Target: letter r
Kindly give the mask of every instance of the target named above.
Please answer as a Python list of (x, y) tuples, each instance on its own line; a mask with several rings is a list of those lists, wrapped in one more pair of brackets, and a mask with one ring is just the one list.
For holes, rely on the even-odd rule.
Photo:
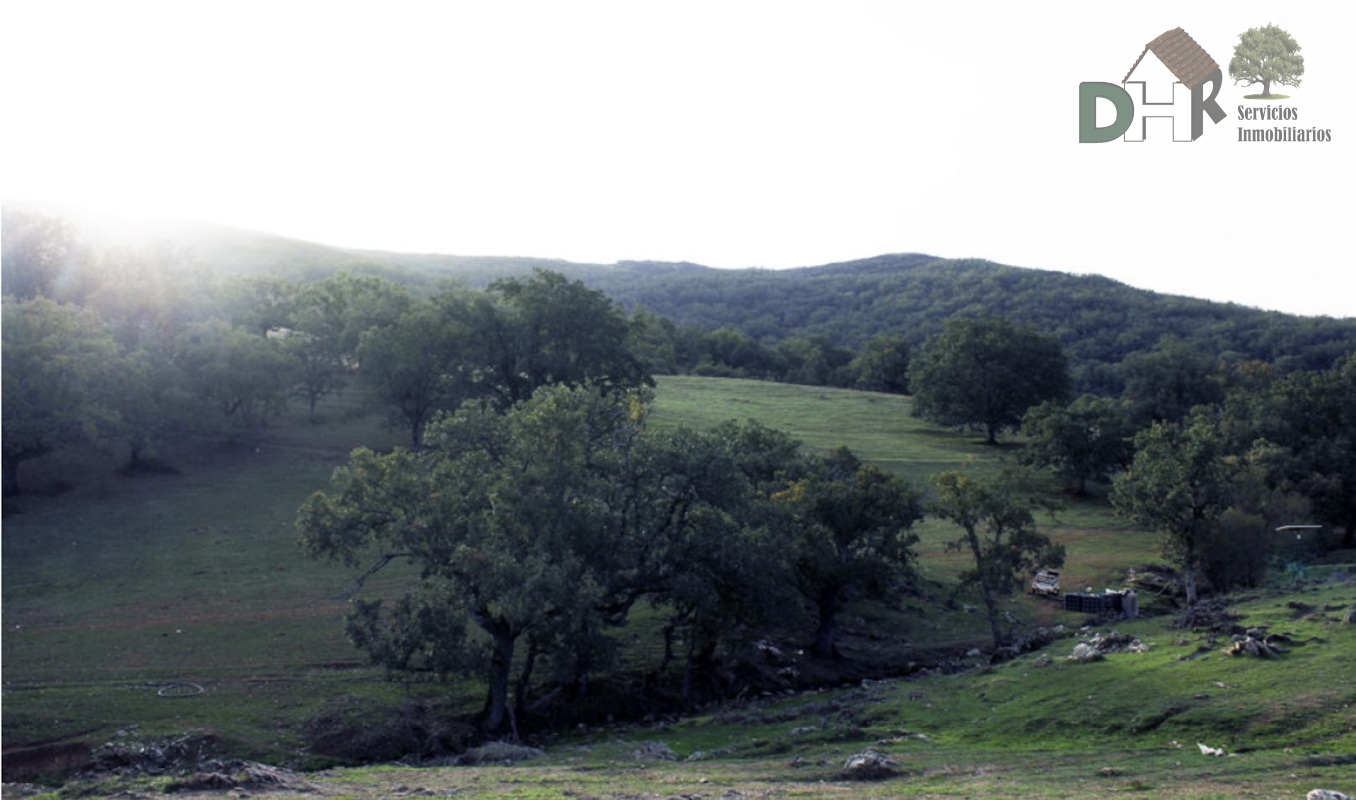
[(1227, 115), (1215, 101), (1222, 84), (1222, 70), (1217, 66), (1206, 79), (1212, 82), (1212, 92), (1208, 98), (1203, 97), (1203, 80), (1192, 91), (1191, 141), (1194, 141), (1203, 134), (1203, 124), (1202, 113), (1208, 113), (1216, 125)]

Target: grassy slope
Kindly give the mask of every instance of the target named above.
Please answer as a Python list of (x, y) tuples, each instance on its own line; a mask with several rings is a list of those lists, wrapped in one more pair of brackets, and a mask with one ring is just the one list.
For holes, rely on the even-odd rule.
[[(466, 795), (557, 796), (566, 789), (603, 794), (708, 794), (725, 785), (797, 796), (849, 793), (833, 787), (842, 758), (872, 743), (904, 760), (907, 779), (873, 785), (867, 793), (1026, 796), (1142, 788), (1168, 796), (1219, 782), (1227, 794), (1246, 781), (1293, 793), (1288, 775), (1356, 776), (1356, 765), (1323, 765), (1331, 754), (1356, 752), (1355, 629), (1338, 623), (1339, 609), (1356, 604), (1356, 588), (1347, 582), (1293, 598), (1261, 598), (1243, 606), (1247, 624), (1266, 624), (1301, 643), (1281, 662), (1231, 659), (1202, 633), (1167, 631), (1161, 618), (1119, 626), (1153, 644), (1150, 653), (1115, 655), (1099, 664), (1074, 665), (1063, 660), (1074, 641), (1056, 642), (1045, 665), (1034, 654), (991, 670), (750, 704), (660, 728), (619, 730), (561, 743), (543, 763), (517, 769), (425, 772), (362, 770), (327, 775), (334, 787), (364, 795), (363, 783), (444, 787)], [(133, 724), (147, 737), (194, 728), (213, 730), (255, 756), (278, 756), (299, 743), (299, 728), (320, 704), (338, 695), (399, 699), (400, 690), (364, 667), (340, 634), (346, 571), (308, 560), (297, 549), (290, 521), (299, 502), (323, 482), (353, 442), (390, 443), (400, 438), (367, 420), (348, 419), (337, 406), (324, 426), (285, 421), (259, 452), (218, 453), (187, 463), (184, 476), (114, 482), (36, 506), (4, 523), (4, 717), (6, 745), (79, 736), (98, 742)], [(843, 444), (919, 483), (938, 468), (991, 468), (1001, 452), (909, 418), (905, 398), (750, 382), (667, 377), (661, 380), (654, 425), (708, 424), (732, 417), (754, 417), (819, 449)], [(1126, 566), (1153, 559), (1153, 538), (1118, 526), (1101, 507), (1088, 504), (1070, 508), (1045, 529), (1070, 548), (1065, 586), (1111, 584)], [(980, 642), (987, 627), (978, 615), (916, 605), (921, 614), (862, 610), (858, 625), (901, 625), (911, 647)], [(631, 739), (660, 739), (680, 754), (723, 750), (732, 757), (693, 765), (637, 766), (628, 756)], [(953, 531), (929, 523), (920, 548), (926, 576), (943, 582), (962, 564), (942, 547)], [(1007, 606), (1022, 620), (1074, 622), (1047, 603), (1022, 597)], [(195, 681), (207, 690), (195, 698), (161, 699), (154, 688), (173, 681)], [(1204, 760), (1194, 749), (1196, 740), (1247, 752), (1237, 758)], [(873, 655), (870, 637), (859, 637), (852, 655)], [(1114, 758), (1119, 775), (1097, 772)]]

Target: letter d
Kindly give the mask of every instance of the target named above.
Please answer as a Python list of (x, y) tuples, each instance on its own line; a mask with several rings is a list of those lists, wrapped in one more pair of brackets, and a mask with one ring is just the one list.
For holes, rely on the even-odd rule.
[[(1134, 110), (1131, 97), (1121, 86), (1103, 82), (1084, 82), (1079, 84), (1079, 143), (1101, 143), (1111, 141), (1123, 135), (1133, 122)], [(1116, 115), (1112, 123), (1104, 128), (1097, 127), (1097, 98), (1109, 99), (1115, 107)]]

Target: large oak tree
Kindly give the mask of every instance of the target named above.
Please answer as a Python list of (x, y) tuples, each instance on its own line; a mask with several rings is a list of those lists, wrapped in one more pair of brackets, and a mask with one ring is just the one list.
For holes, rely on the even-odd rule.
[(1027, 409), (1045, 400), (1062, 400), (1068, 397), (1071, 385), (1065, 356), (1057, 340), (999, 317), (951, 318), (941, 333), (926, 342), (909, 366), (909, 384), (914, 393), (913, 415), (944, 425), (980, 425), (985, 429), (987, 442), (996, 443), (999, 430), (1018, 427)]

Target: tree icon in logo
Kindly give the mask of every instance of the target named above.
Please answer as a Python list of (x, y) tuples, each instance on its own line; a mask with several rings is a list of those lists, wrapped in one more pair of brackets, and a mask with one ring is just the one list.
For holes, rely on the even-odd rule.
[(1248, 99), (1284, 99), (1285, 95), (1271, 95), (1271, 83), (1299, 87), (1304, 70), (1304, 59), (1299, 53), (1301, 48), (1292, 36), (1284, 30), (1272, 24), (1259, 28), (1252, 28), (1239, 35), (1240, 41), (1234, 48), (1234, 54), (1228, 68), (1230, 76), (1236, 82), (1249, 86), (1261, 83), (1262, 95), (1247, 95)]

